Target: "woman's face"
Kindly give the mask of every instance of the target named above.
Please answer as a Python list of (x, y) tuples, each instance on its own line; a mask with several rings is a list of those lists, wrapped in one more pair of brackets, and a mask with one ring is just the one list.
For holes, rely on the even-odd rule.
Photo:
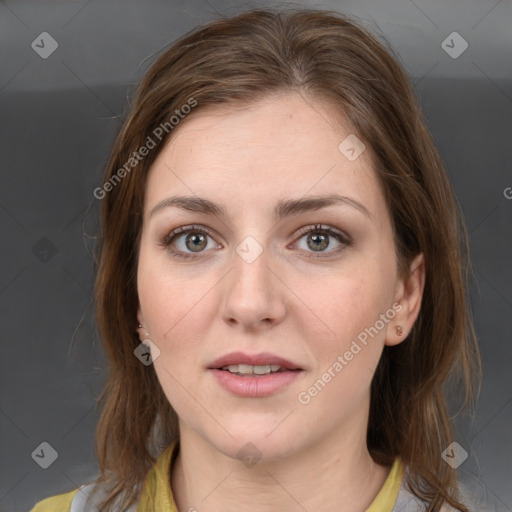
[[(147, 182), (138, 268), (139, 322), (160, 352), (153, 363), (163, 390), (179, 416), (181, 432), (193, 432), (233, 459), (250, 449), (269, 460), (307, 449), (326, 436), (349, 435), (365, 439), (371, 381), (385, 343), (394, 345), (406, 336), (420, 304), (409, 307), (405, 284), (398, 278), (390, 217), (366, 152), (351, 138), (340, 145), (351, 133), (335, 125), (327, 107), (318, 102), (310, 103), (294, 93), (264, 100), (249, 108), (199, 112), (180, 125), (151, 168)], [(396, 325), (402, 325), (403, 336), (396, 336)]]

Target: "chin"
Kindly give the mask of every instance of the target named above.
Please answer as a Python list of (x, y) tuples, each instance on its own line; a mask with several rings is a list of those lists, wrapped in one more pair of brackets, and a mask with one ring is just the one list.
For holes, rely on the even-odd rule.
[(273, 462), (292, 454), (299, 448), (298, 443), (299, 432), (291, 431), (275, 421), (252, 421), (245, 416), (241, 421), (223, 422), (223, 426), (229, 434), (222, 429), (202, 433), (203, 439), (216, 449), (228, 457), (239, 460), (249, 466), (259, 461)]

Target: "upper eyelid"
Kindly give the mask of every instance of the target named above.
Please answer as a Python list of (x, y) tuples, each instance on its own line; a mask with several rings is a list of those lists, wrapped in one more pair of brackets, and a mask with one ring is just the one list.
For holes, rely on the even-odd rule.
[(317, 223), (315, 224), (307, 225), (297, 230), (295, 236), (302, 236), (316, 230), (329, 232), (329, 234), (333, 235), (335, 234), (349, 241), (353, 239), (350, 236), (342, 230), (333, 226), (326, 224)]

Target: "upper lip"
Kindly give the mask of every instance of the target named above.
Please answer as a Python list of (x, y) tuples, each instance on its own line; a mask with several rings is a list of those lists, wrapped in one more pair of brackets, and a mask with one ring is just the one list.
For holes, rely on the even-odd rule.
[(252, 355), (241, 352), (232, 352), (220, 357), (211, 363), (208, 367), (210, 369), (218, 369), (226, 366), (238, 364), (244, 364), (256, 366), (263, 365), (278, 365), (289, 370), (301, 370), (300, 366), (286, 359), (270, 353), (261, 353)]

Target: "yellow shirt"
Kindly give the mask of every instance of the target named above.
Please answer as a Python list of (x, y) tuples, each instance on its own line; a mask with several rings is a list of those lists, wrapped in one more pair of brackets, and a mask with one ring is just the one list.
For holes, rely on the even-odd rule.
[[(169, 483), (170, 479), (170, 469), (173, 458), (176, 454), (177, 440), (175, 440), (161, 453), (152, 469), (148, 474), (144, 484), (137, 510), (139, 512), (157, 511), (162, 512), (178, 512)], [(365, 512), (392, 512), (394, 506), (398, 496), (405, 468), (398, 457), (392, 465), (390, 472), (383, 486), (369, 507)], [(30, 512), (69, 512), (71, 501), (79, 489), (76, 489), (67, 493), (50, 497), (38, 502)]]

